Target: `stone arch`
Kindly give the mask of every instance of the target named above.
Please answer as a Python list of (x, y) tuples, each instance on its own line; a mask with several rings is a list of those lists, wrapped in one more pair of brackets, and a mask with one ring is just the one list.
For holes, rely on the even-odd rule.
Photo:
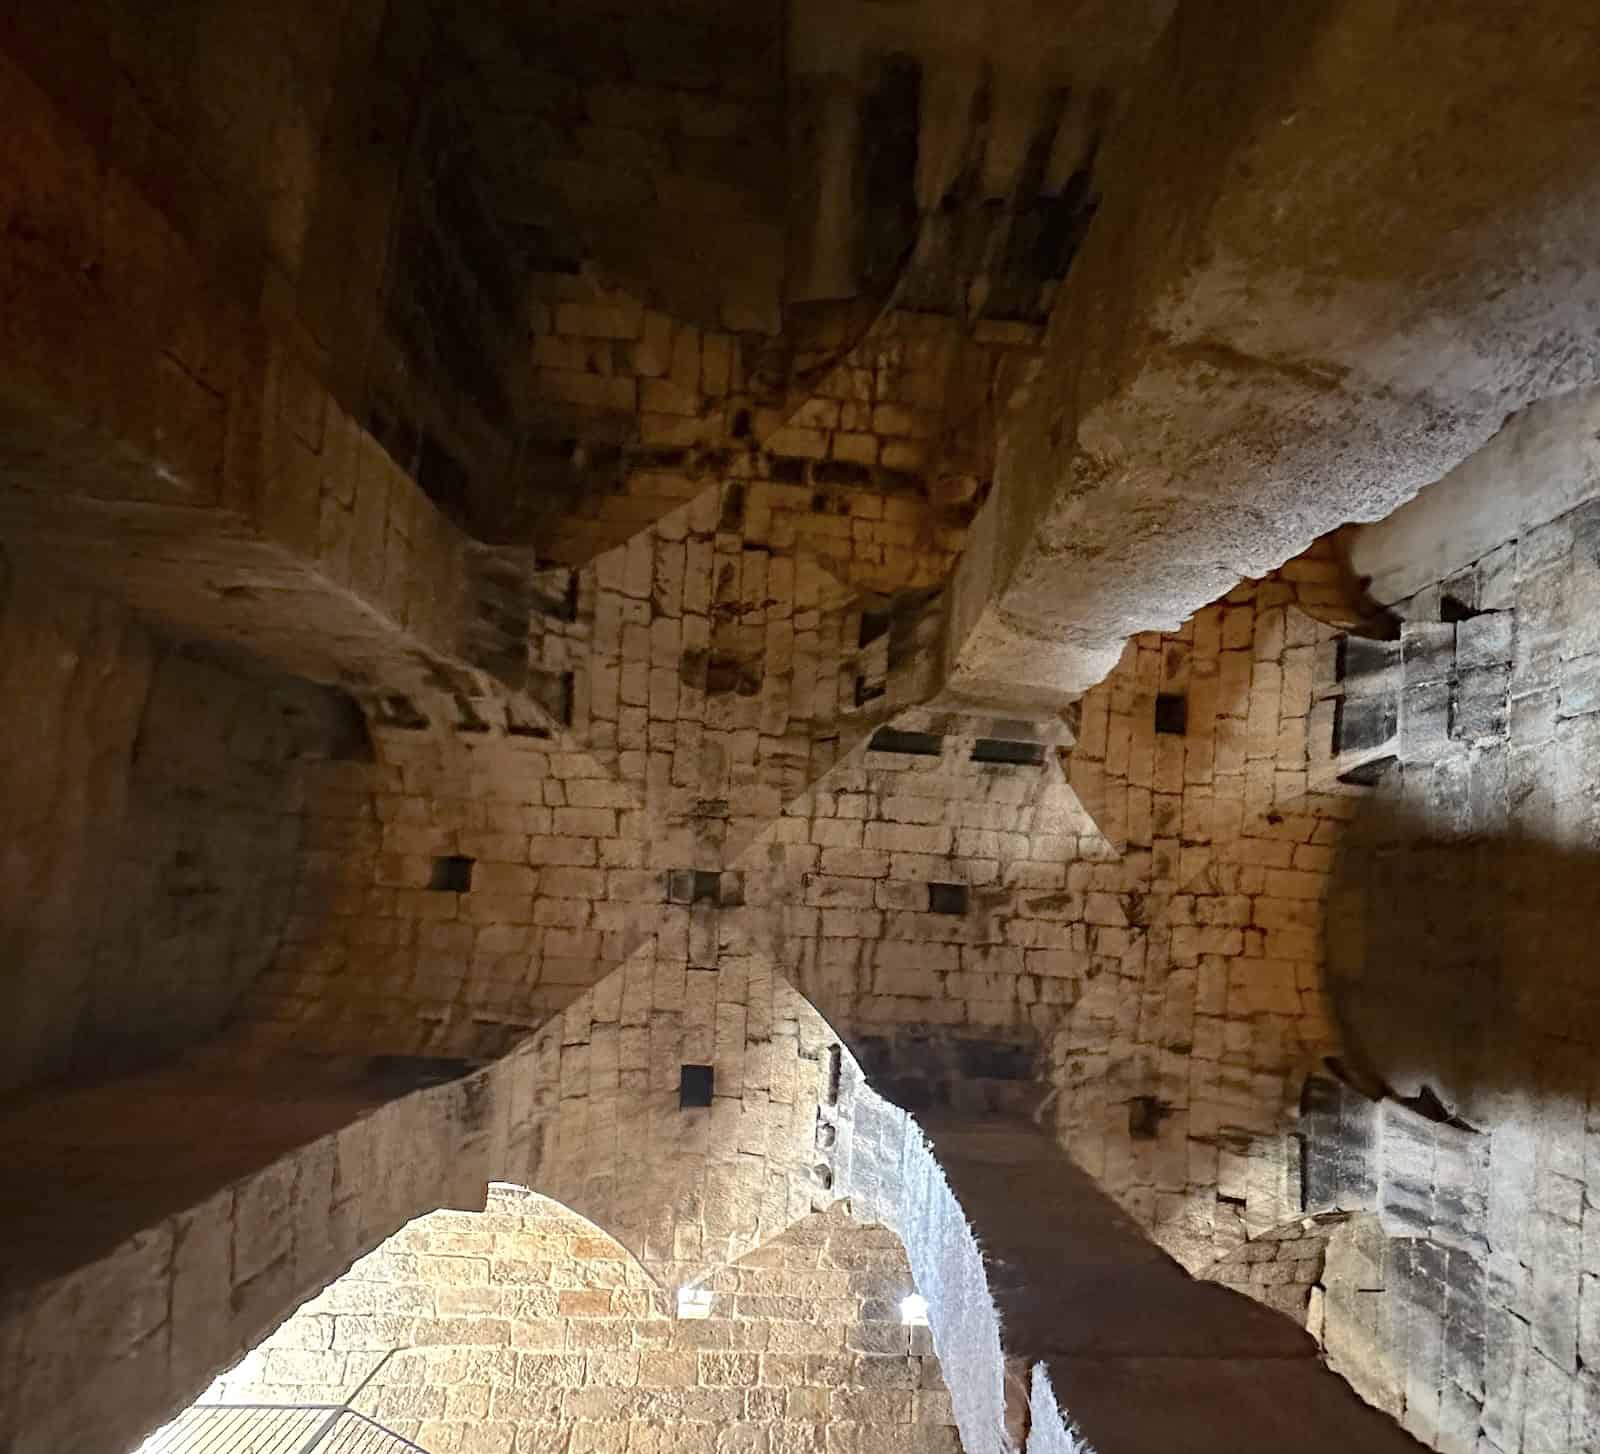
[[(898, 1301), (913, 1286), (904, 1252), (893, 1232), (855, 1220), (844, 1206), (809, 1215), (758, 1250), (710, 1276), (715, 1295), (703, 1318), (680, 1318), (647, 1272), (613, 1237), (557, 1203), (524, 1189), (496, 1185), (482, 1212), (436, 1212), (408, 1224), (308, 1303), (209, 1389), (200, 1403), (341, 1403), (359, 1388), (353, 1407), (435, 1454), (475, 1450), (748, 1447), (822, 1449), (827, 1426), (841, 1423), (874, 1447), (958, 1454), (959, 1445), (929, 1332), (903, 1323)], [(203, 1409), (179, 1420), (204, 1421)]]
[[(19, 1451), (77, 1445), (112, 1450), (158, 1423), (348, 1266), (412, 1219), (439, 1208), (481, 1209), (491, 1179), (541, 1188), (610, 1231), (666, 1286), (693, 1279), (751, 1250), (838, 1195), (834, 1182), (848, 1150), (857, 1077), (824, 1021), (794, 989), (757, 962), (728, 964), (715, 973), (658, 963), (648, 945), (508, 1056), (458, 1079), (398, 1095), (360, 1079), (336, 1092), (307, 1080), (275, 1106), (281, 1122), (232, 1155), (183, 1159), (123, 1204), (128, 1224), (119, 1230), (60, 1208), (66, 1240), (44, 1244), (36, 1282), (8, 1289), (0, 1325), (0, 1366), (20, 1396), (4, 1404), (0, 1429)], [(33, 1122), (66, 1115), (90, 1124), (130, 1097), (167, 1106), (184, 1139), (228, 1136), (231, 1122), (269, 1126), (274, 1114), (260, 1103), (267, 1082), (223, 1076), (219, 1056), (143, 1078), (37, 1102)], [(681, 1066), (702, 1063), (722, 1069), (712, 1106), (679, 1112)], [(167, 1148), (121, 1146), (125, 1170)], [(691, 972), (713, 982), (703, 992), (684, 985)], [(7, 1141), (25, 1146), (14, 1123)]]
[[(491, 1182), (481, 1210), (434, 1210), (407, 1223), (290, 1314), (278, 1328), (211, 1384), (199, 1402), (340, 1403), (359, 1387), (371, 1391), (357, 1407), (409, 1439), (418, 1437), (416, 1422), (444, 1415), (443, 1400), (416, 1397), (417, 1389), (460, 1382), (515, 1384), (517, 1353), (549, 1342), (548, 1327), (531, 1336), (527, 1325), (580, 1319), (588, 1327), (597, 1316), (661, 1317), (671, 1311), (654, 1278), (606, 1231), (560, 1203), (509, 1183)], [(596, 1337), (577, 1349), (607, 1351), (608, 1339)], [(455, 1396), (451, 1412), (466, 1413)]]
[[(214, 1374), (361, 1255), (417, 1216), (438, 1207), (481, 1208), (491, 1178), (545, 1188), (620, 1239), (658, 1279), (675, 1279), (747, 1253), (817, 1207), (847, 1199), (855, 1216), (885, 1225), (901, 1240), (951, 1381), (952, 1414), (968, 1454), (1072, 1447), (1080, 1432), (1102, 1448), (1151, 1436), (1150, 1417), (1196, 1419), (1218, 1380), (1271, 1381), (1283, 1397), (1255, 1410), (1261, 1440), (1281, 1438), (1282, 1409), (1313, 1399), (1332, 1439), (1373, 1436), (1318, 1367), (1310, 1340), (1270, 1314), (1192, 1280), (1033, 1126), (992, 1117), (924, 1126), (874, 1093), (812, 1005), (759, 960), (721, 967), (709, 1014), (658, 1001), (665, 982), (645, 972), (652, 959), (624, 966), (513, 1054), (468, 1076), (388, 1101), (135, 1232), (110, 1252), (10, 1301), (1, 1344), (23, 1399), (8, 1409), (10, 1445), (21, 1454), (62, 1446), (112, 1450), (189, 1401)], [(705, 1111), (706, 1140), (670, 1152), (662, 1178), (634, 1174), (678, 1105), (668, 1068), (692, 1048), (746, 1073)], [(661, 1230), (648, 1212), (670, 1191), (675, 1215), (699, 1214), (702, 1239), (689, 1256), (651, 1240)], [(746, 1216), (705, 1240), (707, 1193), (722, 1175)], [(657, 1034), (672, 1053), (625, 1076), (624, 1029)], [(1153, 1358), (1168, 1386), (1154, 1404), (1117, 1394), (1118, 1378), (1148, 1379)], [(1208, 1375), (1203, 1389), (1178, 1370), (1200, 1357)], [(100, 1365), (84, 1367), (84, 1348), (105, 1349)], [(788, 1075), (771, 1076), (774, 1042)], [(1063, 1328), (1063, 1299), (1081, 1299)], [(1050, 1205), (1059, 1226), (1028, 1211)]]
[[(511, 1116), (499, 1174), (550, 1195), (614, 1235), (665, 1286), (687, 1283), (769, 1241), (798, 1219), (837, 1200), (861, 1087), (859, 1073), (820, 1014), (759, 956), (723, 957), (717, 970), (685, 968), (646, 947), (501, 1062)], [(710, 1106), (685, 1105), (684, 1067), (711, 1068)]]
[[(289, 1126), (246, 1152), (256, 1163), (243, 1170), (224, 1156), (203, 1170), (180, 1163), (164, 1182), (147, 1169), (142, 1222), (110, 1232), (100, 1243), (62, 1242), (33, 1283), (8, 1289), (0, 1316), (0, 1352), (8, 1391), (0, 1433), (19, 1452), (68, 1446), (116, 1451), (160, 1421), (362, 1254), (413, 1218), (440, 1205), (469, 1206), (487, 1178), (490, 1123), (482, 1075), (375, 1104), (354, 1101), (279, 1106)], [(111, 1115), (119, 1096), (169, 1097), (170, 1115), (188, 1114), (189, 1136), (227, 1138), (230, 1120), (271, 1119), (271, 1111), (247, 1097), (255, 1086), (229, 1087), (192, 1070), (94, 1088), (74, 1108), (46, 1102), (46, 1114)], [(80, 1224), (65, 1218), (65, 1238), (81, 1232)], [(206, 1169), (216, 1178), (208, 1186), (196, 1180)], [(148, 1157), (160, 1148), (134, 1147)]]

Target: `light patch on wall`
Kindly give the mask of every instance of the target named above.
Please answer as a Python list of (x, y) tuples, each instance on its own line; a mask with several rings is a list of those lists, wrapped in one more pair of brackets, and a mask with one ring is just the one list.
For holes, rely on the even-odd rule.
[(903, 1325), (909, 1327), (928, 1327), (928, 1306), (926, 1300), (920, 1295), (913, 1293), (902, 1299), (900, 1305), (900, 1317)]
[(679, 1288), (677, 1295), (677, 1316), (680, 1320), (703, 1319), (709, 1318), (715, 1297), (710, 1289), (686, 1286)]

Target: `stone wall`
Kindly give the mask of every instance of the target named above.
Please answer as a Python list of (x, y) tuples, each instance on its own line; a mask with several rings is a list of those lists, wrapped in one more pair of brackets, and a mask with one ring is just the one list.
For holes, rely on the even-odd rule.
[(481, 1206), (493, 1136), (479, 1088), (461, 1082), (383, 1101), (383, 1091), (315, 1077), (253, 1077), (230, 1055), (227, 1074), (202, 1064), (110, 1082), (33, 1104), (10, 1102), (0, 1120), (8, 1166), (28, 1168), (30, 1197), (6, 1207), (10, 1256), (0, 1294), (0, 1434), (13, 1449), (41, 1453), (69, 1446), (115, 1453), (186, 1405), (221, 1370), (260, 1342), (293, 1308), (414, 1217), (441, 1206)]
[[(1236, 592), (1171, 636), (1137, 638), (1117, 672), (1081, 704), (1077, 743), (1064, 758), (1027, 727), (932, 719), (910, 744), (871, 737), (928, 651), (889, 609), (870, 631), (871, 602), (840, 587), (795, 536), (774, 544), (771, 486), (713, 488), (578, 575), (569, 622), (548, 617), (528, 656), (549, 678), (570, 672), (571, 727), (557, 739), (476, 730), (470, 717), (377, 725), (378, 763), (327, 768), (303, 890), (332, 911), (301, 923), (252, 1005), (252, 1021), (330, 1045), (437, 1054), (495, 1054), (647, 945), (659, 972), (709, 969), (752, 949), (791, 977), (872, 1061), (875, 1045), (968, 1045), (949, 1054), (1001, 1052), (1007, 1067), (983, 1080), (1046, 1078), (1068, 1149), (1195, 1269), (1299, 1212), (1298, 1151), (1287, 1140), (1305, 1073), (1334, 1047), (1321, 979), (1320, 910), (1332, 849), (1360, 789), (1310, 784), (1306, 743), (1319, 645), (1334, 635), (1293, 604), (1338, 573), (1324, 560)], [(470, 888), (430, 887), (440, 863), (472, 858)]]
[(1083, 700), (1076, 745), (1064, 755), (1041, 743), (980, 741), (968, 724), (864, 749), (791, 805), (763, 842), (769, 870), (750, 874), (739, 929), (758, 939), (853, 1042), (900, 1039), (914, 1056), (963, 1041), (1010, 1046), (1011, 1075), (1038, 1076), (1057, 1090), (1050, 1113), (1069, 1152), (1173, 1252), (1195, 1270), (1300, 1211), (1299, 1153), (1288, 1140), (1305, 1075), (1335, 1044), (1322, 981), (1321, 908), (1333, 846), (1355, 806), (1352, 787), (1309, 790), (1306, 745), (1317, 644), (1333, 634), (1293, 607), (1293, 581), (1246, 584), (1173, 635), (1135, 638), (1116, 673)]
[[(1316, 1196), (1306, 1075), (1328, 1057), (1386, 1101), (1364, 1185), (1385, 1224), (1451, 1258), (1410, 1257), (1403, 1412), (1422, 1437), (1460, 1444), (1475, 1417), (1502, 1451), (1588, 1435), (1587, 1022), (1582, 923), (1548, 899), (1587, 900), (1596, 669), (1592, 521), (1555, 522), (1412, 602), (1399, 649), (1326, 651), (1332, 634), (1292, 608), (1336, 593), (1327, 558), (1240, 587), (1172, 633), (1137, 637), (1066, 724), (918, 711), (940, 671), (937, 599), (987, 485), (996, 428), (1035, 339), (1026, 324), (977, 337), (900, 312), (860, 342), (846, 326), (766, 357), (780, 295), (765, 153), (776, 137), (773, 78), (692, 26), (539, 12), (548, 62), (418, 3), (330, 11), (302, 30), (236, 6), (181, 5), (146, 39), (136, 7), (111, 7), (108, 45), (89, 21), (22, 24), (0, 80), (16, 123), (4, 182), (6, 529), (194, 635), (257, 648), (284, 667), (361, 691), (379, 749), (289, 781), (298, 728), (261, 730), (288, 694), (159, 647), (110, 606), (36, 603), (17, 570), (0, 641), (41, 752), (8, 763), (28, 1001), (19, 1038), (28, 1073), (162, 1050), (211, 1028), (253, 978), (232, 1053), (268, 1080), (297, 1054), (424, 1077), (476, 1071), (456, 1109), (481, 1139), (489, 1078), (503, 1071), (496, 1148), (614, 1226), (645, 1258), (676, 1269), (728, 1260), (815, 1206), (854, 1134), (797, 1086), (828, 1064), (823, 1006), (901, 1090), (933, 1101), (1034, 1106), (1081, 1165), (1186, 1266), (1233, 1273)], [(140, 1289), (105, 1340), (131, 1407), (162, 1406), (205, 1360), (172, 1331), (196, 1186), (210, 1194), (197, 1341), (236, 1341), (381, 1227), (371, 1218), (336, 1248), (278, 1215), (358, 1202), (317, 1157), (250, 1175), (129, 1133), (117, 1154), (172, 1174), (104, 1279), (60, 1286), (0, 1344), (42, 1429), (71, 1384), (91, 1291)], [(694, 323), (671, 321), (681, 276), (620, 294), (538, 208), (486, 213), (472, 107), (531, 136), (528, 197), (582, 201), (599, 177), (630, 242), (640, 201), (704, 220), (750, 266)], [(1097, 557), (1050, 607), (1078, 598), (1102, 666), (1128, 620), (1170, 619), (1236, 574), (1221, 563), (1167, 591), (1056, 515)], [(586, 569), (546, 577), (536, 531), (473, 545), (450, 519), (480, 520), (463, 478), (539, 506), (581, 498), (552, 553)], [(1214, 559), (1266, 564), (1289, 547), (1252, 541), (1267, 514), (1232, 494)], [(200, 1056), (176, 1084), (221, 1117), (251, 1101)], [(665, 1129), (686, 1066), (718, 1072), (706, 1114)], [(964, 1283), (980, 1370), (1001, 1379), (991, 1305)], [(1441, 1048), (1435, 1011), (1469, 972), (1483, 991)], [(76, 1190), (66, 1130), (37, 1155), (61, 1204)], [(885, 1109), (888, 1139), (938, 1191), (931, 1154)], [(980, 685), (1068, 657), (1040, 651), (976, 664)], [(1452, 1311), (1456, 1258), (1488, 1269), (1490, 1291)], [(1230, 356), (1205, 348), (1195, 415), (1217, 426), (1214, 373)], [(1481, 433), (1476, 399), (1454, 438), (1413, 432), (1440, 461)], [(1369, 455), (1369, 506), (1416, 482)], [(507, 470), (531, 423), (548, 475)], [(628, 1180), (637, 1142), (663, 1147), (667, 1170)], [(966, 555), (986, 612), (992, 533)], [(1039, 459), (1098, 437), (1036, 428)], [(1418, 966), (1410, 982), (1366, 973), (1367, 958)], [(986, 1386), (972, 1404), (997, 1437), (999, 1396)], [(382, 1214), (445, 1194), (418, 1181)], [(1210, 78), (1210, 35), (1180, 56)], [(139, 1388), (182, 1342), (182, 1372)], [(514, 264), (544, 251), (529, 300)], [(724, 168), (750, 184), (708, 193)]]
[(1590, 1370), (1600, 1272), (1595, 1256), (1595, 1026), (1590, 917), (1597, 833), (1593, 772), (1596, 742), (1597, 514), (1592, 502), (1526, 531), (1395, 606), (1401, 623), (1397, 642), (1349, 642), (1322, 686), (1321, 754), (1331, 768), (1358, 761), (1371, 782), (1331, 865), (1327, 980), (1353, 1084), (1389, 1098), (1375, 1107), (1349, 1086), (1320, 1096), (1305, 1129), (1313, 1194), (1376, 1213), (1387, 1239), (1378, 1247), (1330, 1243), (1328, 1285), (1358, 1286), (1344, 1337), (1329, 1319), (1329, 1355), (1347, 1357), (1420, 1439), (1438, 1448), (1506, 1451), (1589, 1447), (1600, 1432), (1600, 1388)]
[(647, 945), (512, 1054), (508, 1065), (519, 1085), (513, 1155), (526, 1161), (526, 1181), (604, 1227), (667, 1286), (692, 1281), (760, 1246), (806, 1215), (833, 1203), (835, 1182), (851, 1154), (854, 1111), (862, 1087), (858, 1070), (843, 1060), (832, 1031), (810, 1005), (758, 955), (727, 955), (714, 967), (686, 967)]
[(206, 1398), (227, 1402), (341, 1402), (378, 1364), (383, 1354), (396, 1350), (354, 1404), (434, 1454), (575, 1454), (580, 1451), (742, 1450), (757, 1454), (956, 1452), (961, 1448), (927, 1330), (903, 1325), (899, 1302), (913, 1290), (904, 1252), (894, 1234), (835, 1212), (803, 1218), (777, 1239), (704, 1281), (714, 1300), (704, 1320), (677, 1317), (672, 1292), (655, 1286), (617, 1242), (552, 1200), (508, 1187), (496, 1187), (483, 1213), (439, 1212), (413, 1222), (300, 1309), (210, 1390)]
[(1332, 1032), (1322, 977), (1321, 911), (1332, 847), (1355, 807), (1348, 788), (1308, 789), (1306, 742), (1316, 643), (1330, 633), (1288, 603), (1287, 583), (1244, 584), (1171, 637), (1136, 637), (1117, 672), (1087, 696), (1070, 778), (1110, 842), (1127, 846), (1114, 868), (1126, 937), (1112, 935), (1120, 954), (1100, 958), (1096, 980), (1056, 1044), (1063, 1144), (1191, 1268), (1205, 1245), (1220, 1257), (1236, 1237), (1282, 1224), (1300, 1209), (1298, 1153), (1283, 1134), (1293, 1121), (1304, 1076), (1332, 1047)]
[(534, 386), (546, 415), (551, 447), (540, 467), (579, 497), (537, 542), (549, 559), (579, 564), (616, 545), (714, 484), (730, 482), (748, 498), (748, 543), (783, 549), (798, 541), (844, 582), (879, 591), (940, 582), (948, 573), (992, 475), (996, 430), (1037, 351), (1036, 331), (1023, 325), (990, 325), (971, 336), (954, 319), (900, 312), (873, 321), (868, 332), (844, 319), (800, 343), (703, 329), (644, 308), (636, 299), (581, 278), (559, 276), (534, 279)]
[(0, 765), (0, 844), (6, 892), (0, 918), (7, 946), (1, 1086), (8, 1089), (64, 1072), (105, 1071), (155, 1062), (214, 1031), (278, 951), (293, 907), (302, 837), (302, 772), (309, 762), (363, 750), (366, 736), (353, 706), (317, 689), (184, 654), (109, 601), (0, 556), (0, 676), (8, 716)]
[[(435, 691), (437, 705), (397, 695), (378, 704), (375, 766), (333, 764), (320, 782), (302, 891), (331, 907), (331, 916), (303, 922), (263, 987), (255, 1018), (280, 1016), (307, 1032), (316, 1021), (335, 1044), (363, 1036), (393, 1048), (480, 1055), (535, 1027), (653, 936), (662, 958), (709, 969), (720, 953), (720, 913), (741, 901), (740, 856), (788, 801), (825, 773), (905, 696), (928, 662), (919, 589), (905, 599), (862, 597), (835, 578), (809, 549), (811, 521), (886, 528), (895, 500), (841, 488), (846, 518), (814, 511), (811, 491), (754, 481), (711, 487), (562, 585), (539, 577), (559, 605), (547, 611), (523, 559), (499, 558), (517, 602), (509, 634), (483, 649), (509, 675), (554, 687), (565, 731), (512, 718), (505, 706)], [(887, 562), (884, 545), (843, 536), (877, 571), (911, 569), (919, 587), (937, 579), (938, 552), (904, 551), (906, 567)], [(442, 858), (473, 859), (470, 890), (429, 890)], [(381, 963), (382, 989), (344, 967)], [(879, 634), (866, 630), (872, 605), (882, 608)]]
[(1323, 1286), (1328, 1240), (1343, 1224), (1339, 1217), (1316, 1219), (1307, 1217), (1254, 1238), (1206, 1270), (1205, 1277), (1279, 1311), (1291, 1319), (1323, 1338), (1324, 1308), (1319, 1297), (1325, 1290)]

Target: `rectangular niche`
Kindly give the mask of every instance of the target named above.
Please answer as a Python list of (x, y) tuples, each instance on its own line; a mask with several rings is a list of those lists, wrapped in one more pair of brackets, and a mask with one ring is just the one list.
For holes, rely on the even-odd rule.
[(686, 1064), (680, 1067), (680, 1109), (711, 1107), (714, 1092), (714, 1066)]
[(929, 883), (929, 902), (930, 912), (949, 915), (963, 915), (968, 911), (969, 897), (969, 889), (966, 884), (950, 883)]
[(995, 738), (979, 738), (975, 742), (971, 758), (973, 762), (1018, 766), (1041, 766), (1045, 758), (1045, 746), (1039, 743)]
[(1155, 697), (1154, 730), (1158, 735), (1185, 735), (1187, 728), (1187, 705), (1185, 696), (1175, 693), (1160, 693)]
[(922, 756), (940, 756), (943, 748), (943, 737), (938, 734), (881, 728), (873, 734), (868, 745), (870, 750)]
[(433, 862), (428, 887), (431, 891), (464, 893), (470, 891), (475, 860), (467, 856), (453, 855), (436, 858)]

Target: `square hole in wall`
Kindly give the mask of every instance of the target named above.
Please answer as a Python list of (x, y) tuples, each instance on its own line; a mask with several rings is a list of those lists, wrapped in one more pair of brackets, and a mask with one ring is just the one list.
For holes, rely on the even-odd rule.
[(1335, 671), (1337, 681), (1347, 681), (1377, 675), (1389, 670), (1398, 660), (1399, 643), (1375, 640), (1346, 634), (1339, 637), (1335, 646)]
[(714, 1089), (714, 1067), (707, 1065), (686, 1065), (680, 1067), (680, 1109), (708, 1107), (712, 1104)]
[(465, 856), (453, 855), (434, 859), (428, 887), (433, 891), (462, 893), (470, 891), (475, 860)]
[(709, 657), (706, 668), (705, 689), (707, 695), (725, 695), (754, 696), (760, 691), (760, 674), (756, 668), (729, 654), (715, 653)]
[(828, 1047), (826, 1059), (824, 1092), (823, 1096), (825, 1104), (831, 1106), (839, 1104), (842, 1080), (842, 1051), (839, 1045), (835, 1044)]
[(994, 738), (978, 738), (974, 744), (971, 760), (976, 762), (1016, 766), (1041, 766), (1045, 758), (1045, 747), (1040, 743)]
[(929, 883), (929, 901), (930, 911), (934, 913), (954, 915), (964, 914), (968, 911), (969, 890), (967, 885), (954, 883)]
[(1398, 697), (1380, 697), (1368, 698), (1341, 698), (1336, 701), (1333, 722), (1333, 751), (1337, 754), (1366, 751), (1382, 747), (1393, 740), (1398, 731)]
[(887, 727), (878, 729), (873, 735), (868, 744), (870, 751), (891, 752), (921, 756), (940, 756), (943, 749), (943, 737), (938, 734), (913, 731), (904, 731)]
[(1156, 1097), (1147, 1095), (1132, 1097), (1128, 1103), (1129, 1117), (1129, 1136), (1133, 1139), (1154, 1139), (1158, 1137), (1160, 1123), (1166, 1114), (1166, 1109)]
[(1187, 726), (1187, 705), (1185, 696), (1175, 693), (1158, 693), (1155, 699), (1154, 725), (1156, 734), (1185, 736)]

